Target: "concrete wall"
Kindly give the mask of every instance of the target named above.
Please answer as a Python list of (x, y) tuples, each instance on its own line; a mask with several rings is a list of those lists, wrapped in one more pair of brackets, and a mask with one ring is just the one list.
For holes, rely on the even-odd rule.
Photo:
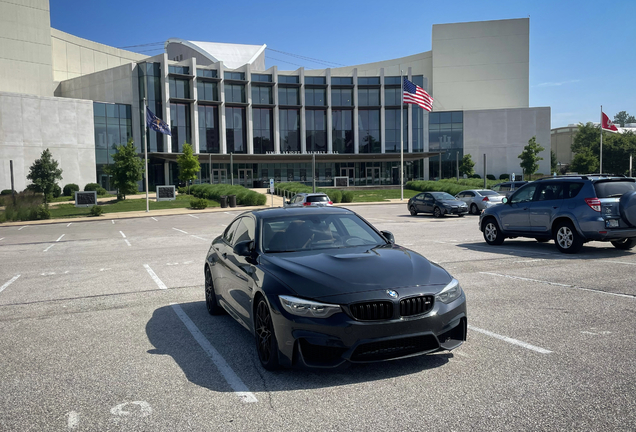
[(563, 127), (554, 129), (551, 132), (551, 150), (555, 153), (557, 161), (563, 165), (571, 163), (574, 156), (571, 149), (574, 139), (574, 137), (578, 131), (578, 127)]
[(539, 164), (538, 172), (546, 175), (550, 175), (550, 107), (486, 110), (464, 110), (464, 154), (470, 154), (475, 166), (475, 172), (483, 176), (483, 154), (487, 155), (487, 174), (493, 174), (498, 178), (501, 173), (514, 173), (518, 176), (522, 171), (519, 156), (530, 139), (535, 136), (538, 143), (546, 149), (538, 155), (544, 158)]
[(51, 28), (50, 33), (50, 41), (52, 52), (53, 80), (59, 82), (141, 60), (146, 59), (147, 56), (97, 43)]
[(103, 102), (129, 104), (133, 104), (133, 99), (137, 99), (137, 94), (133, 92), (133, 86), (134, 82), (138, 77), (135, 69), (136, 63), (128, 63), (123, 65), (99, 72), (88, 74), (61, 82), (57, 88), (56, 96)]
[(10, 160), (13, 160), (15, 189), (20, 192), (31, 182), (25, 179), (33, 162), (41, 157), (42, 151), (48, 148), (63, 171), (63, 179), (58, 183), (61, 187), (69, 183), (77, 183), (82, 189), (86, 183), (94, 182), (96, 177), (94, 135), (93, 106), (92, 101), (15, 94), (11, 93), (0, 93), (0, 190), (10, 189)]
[(509, 108), (521, 108), (529, 106), (529, 18), (519, 19), (433, 25), (432, 40), (433, 66), (432, 71), (432, 85), (434, 101), (434, 110), (439, 111)]
[(52, 96), (54, 89), (52, 82), (52, 70), (49, 4), (48, 0), (0, 0), (0, 92), (7, 92), (45, 96)]

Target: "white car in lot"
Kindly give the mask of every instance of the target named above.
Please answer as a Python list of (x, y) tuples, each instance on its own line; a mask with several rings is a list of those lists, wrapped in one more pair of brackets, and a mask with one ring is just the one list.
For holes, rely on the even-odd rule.
[(494, 205), (501, 204), (504, 196), (492, 190), (486, 189), (477, 189), (473, 190), (466, 190), (459, 193), (454, 197), (457, 199), (463, 201), (468, 205), (470, 214), (476, 215), (481, 213), (481, 211)]

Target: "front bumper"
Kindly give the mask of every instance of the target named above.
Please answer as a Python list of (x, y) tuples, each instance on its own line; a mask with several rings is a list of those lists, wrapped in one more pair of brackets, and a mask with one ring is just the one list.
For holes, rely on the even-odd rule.
[(282, 364), (288, 366), (296, 365), (309, 367), (328, 368), (338, 367), (348, 362), (355, 363), (365, 363), (398, 359), (458, 348), (466, 339), (467, 328), (466, 299), (463, 293), (460, 297), (448, 305), (437, 301), (429, 312), (418, 316), (394, 318), (380, 321), (358, 321), (344, 312), (336, 314), (326, 319), (299, 317), (288, 313), (280, 308), (272, 316)]
[(451, 208), (443, 207), (444, 211), (444, 214), (458, 214), (456, 215), (463, 214), (468, 214), (468, 207), (453, 207)]

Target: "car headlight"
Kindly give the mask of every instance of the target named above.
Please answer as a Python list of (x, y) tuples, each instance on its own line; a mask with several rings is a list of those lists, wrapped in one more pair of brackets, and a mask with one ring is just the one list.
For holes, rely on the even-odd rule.
[(338, 305), (326, 304), (289, 296), (280, 295), (279, 298), (284, 309), (291, 314), (299, 316), (306, 316), (318, 318), (327, 318), (342, 311), (341, 307)]
[(455, 300), (461, 296), (462, 290), (457, 280), (453, 278), (451, 282), (439, 293), (435, 296), (436, 300), (441, 302), (447, 304)]

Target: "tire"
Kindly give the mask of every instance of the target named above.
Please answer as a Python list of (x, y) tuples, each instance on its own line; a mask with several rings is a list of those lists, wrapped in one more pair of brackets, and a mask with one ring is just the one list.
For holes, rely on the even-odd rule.
[(255, 336), (257, 353), (261, 364), (263, 368), (270, 371), (280, 368), (279, 359), (279, 352), (269, 308), (265, 299), (261, 296), (256, 306), (255, 319)]
[(443, 215), (439, 207), (434, 207), (433, 213), (435, 218), (441, 218)]
[(409, 209), (411, 215), (413, 216), (417, 216), (418, 213), (416, 209), (414, 208), (416, 207), (411, 206)]
[(473, 215), (477, 215), (479, 214), (479, 210), (476, 204), (472, 203), (470, 207), (470, 213)]
[(635, 245), (636, 247), (636, 238), (626, 238), (624, 239), (615, 241), (611, 241), (612, 245), (616, 248), (620, 250), (627, 250), (632, 249)]
[(536, 238), (536, 241), (540, 243), (545, 243), (550, 241), (550, 239), (546, 238)]
[(206, 307), (210, 315), (222, 315), (225, 311), (218, 303), (210, 270), (206, 265), (205, 274), (205, 297)]
[(583, 243), (583, 239), (570, 222), (560, 223), (554, 233), (554, 240), (556, 245), (560, 252), (571, 254), (577, 253), (582, 247)]
[(458, 213), (458, 217), (462, 217), (465, 215), (462, 213)]
[(504, 237), (495, 219), (491, 218), (487, 219), (484, 225), (483, 234), (485, 241), (490, 245), (501, 245), (504, 241)]

